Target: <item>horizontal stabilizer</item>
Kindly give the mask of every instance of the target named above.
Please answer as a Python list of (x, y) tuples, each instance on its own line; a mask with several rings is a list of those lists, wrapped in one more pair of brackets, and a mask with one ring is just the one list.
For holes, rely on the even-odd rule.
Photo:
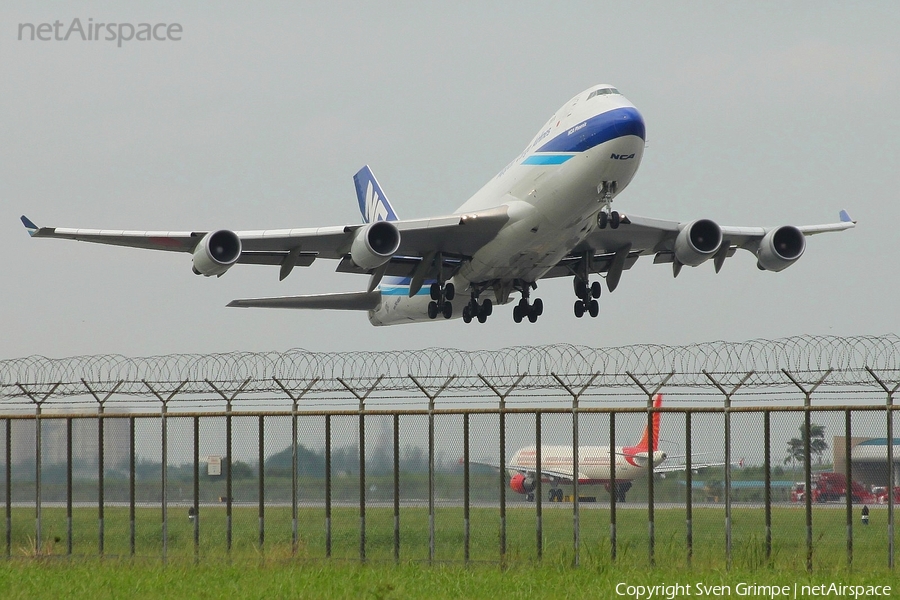
[(241, 299), (234, 300), (226, 306), (233, 307), (304, 309), (360, 310), (373, 310), (378, 306), (381, 300), (380, 290), (371, 292), (355, 292), (312, 295)]

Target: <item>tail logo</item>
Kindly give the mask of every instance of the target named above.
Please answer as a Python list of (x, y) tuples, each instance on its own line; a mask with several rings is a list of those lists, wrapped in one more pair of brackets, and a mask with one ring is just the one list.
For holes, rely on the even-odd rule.
[(370, 180), (367, 185), (365, 197), (365, 221), (369, 223), (388, 219), (388, 210), (374, 186), (372, 181)]

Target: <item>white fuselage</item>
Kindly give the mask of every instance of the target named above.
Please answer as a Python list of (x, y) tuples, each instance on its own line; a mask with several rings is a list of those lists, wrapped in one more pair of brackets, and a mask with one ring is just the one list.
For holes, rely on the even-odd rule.
[[(578, 470), (580, 484), (603, 484), (609, 482), (612, 476), (610, 450), (610, 446), (578, 446)], [(617, 481), (629, 481), (647, 474), (650, 456), (647, 451), (637, 451), (633, 448), (616, 447), (613, 454), (615, 461), (615, 477)], [(574, 459), (572, 445), (564, 446), (541, 446), (541, 470), (562, 473), (574, 478)], [(510, 467), (517, 467), (524, 471), (537, 470), (536, 459), (536, 447), (530, 446), (518, 450), (509, 463)], [(657, 451), (653, 453), (654, 466), (661, 464), (666, 458), (665, 452)], [(511, 477), (519, 472), (513, 468), (507, 471)]]
[[(644, 122), (640, 114), (628, 100), (608, 86), (593, 86), (569, 101), (548, 120), (525, 150), (459, 208), (457, 215), (499, 207), (506, 207), (510, 219), (494, 238), (462, 265), (453, 282), (458, 292), (465, 292), (473, 284), (492, 289), (496, 303), (507, 302), (515, 282), (535, 282), (575, 248), (597, 226), (597, 216), (603, 205), (601, 189), (605, 182), (615, 182), (614, 197), (629, 184), (640, 164), (645, 144)], [(409, 298), (409, 279), (386, 280), (380, 286), (383, 302), (368, 314), (373, 325), (429, 320), (426, 309), (430, 298), (427, 285), (416, 295)]]

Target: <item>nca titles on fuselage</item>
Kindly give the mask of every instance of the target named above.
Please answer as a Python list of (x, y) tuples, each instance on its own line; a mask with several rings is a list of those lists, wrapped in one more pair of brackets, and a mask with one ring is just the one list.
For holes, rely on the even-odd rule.
[(615, 160), (626, 160), (634, 158), (635, 154), (634, 153), (626, 155), (622, 154), (617, 154), (613, 153), (610, 155), (610, 159)]

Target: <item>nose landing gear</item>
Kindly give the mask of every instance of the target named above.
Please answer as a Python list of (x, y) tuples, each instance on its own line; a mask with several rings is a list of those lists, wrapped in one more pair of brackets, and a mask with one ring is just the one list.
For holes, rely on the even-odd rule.
[(617, 189), (617, 181), (604, 181), (598, 187), (598, 191), (603, 207), (598, 215), (598, 228), (605, 229), (608, 225), (613, 229), (617, 229), (621, 222), (621, 217), (618, 211), (612, 210), (611, 205), (614, 195)]

